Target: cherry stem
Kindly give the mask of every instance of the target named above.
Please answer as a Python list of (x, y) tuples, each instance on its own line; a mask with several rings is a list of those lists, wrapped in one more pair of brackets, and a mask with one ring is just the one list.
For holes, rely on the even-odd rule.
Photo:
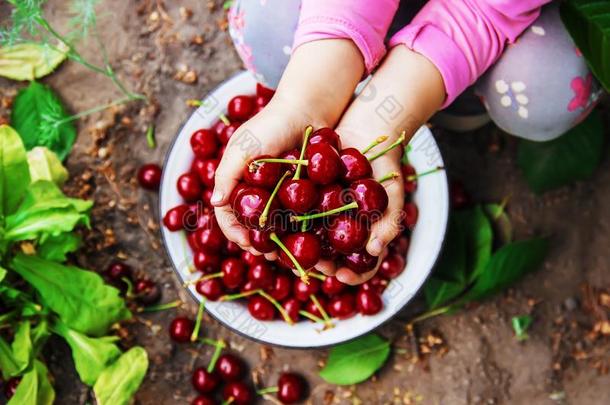
[(252, 161), (249, 165), (248, 169), (251, 173), (255, 170), (256, 166), (262, 163), (278, 163), (291, 164), (308, 166), (309, 161), (306, 159), (295, 159), (273, 158), (263, 158), (257, 159)]
[[(310, 124), (305, 130), (302, 147), (301, 150), (299, 160), (303, 160), (304, 158), (307, 145), (309, 138), (309, 137), (313, 131), (313, 128)], [(301, 169), (303, 165), (301, 163), (297, 163), (297, 167), (295, 173), (293, 177), (293, 180), (299, 180), (300, 178)]]
[(444, 167), (440, 166), (437, 167), (421, 173), (419, 173), (412, 175), (407, 176), (406, 181), (412, 181), (424, 176), (438, 172), (444, 169)]
[(235, 399), (235, 398), (231, 396), (230, 398), (222, 402), (221, 405), (229, 405), (233, 403)]
[(301, 228), (301, 232), (306, 232), (308, 227), (309, 222), (308, 220), (304, 220), (303, 222), (302, 220)]
[(228, 118), (225, 114), (221, 113), (219, 115), (219, 119), (227, 126), (231, 124), (230, 120)]
[(290, 171), (286, 171), (282, 177), (281, 177), (276, 185), (273, 190), (269, 198), (259, 219), (259, 227), (263, 228), (268, 218), (269, 212), (273, 201), (275, 197), (278, 192), (281, 185), (287, 176), (288, 176), (292, 173)]
[(360, 152), (363, 154), (365, 154), (375, 147), (381, 143), (385, 142), (388, 138), (388, 136), (384, 135), (382, 135), (375, 139), (375, 140)]
[(403, 143), (406, 138), (406, 133), (404, 130), (399, 137), (390, 145), (381, 151), (376, 154), (372, 156), (367, 158), (370, 162), (371, 162), (384, 155), (391, 150), (399, 146)]
[(187, 106), (192, 107), (199, 107), (203, 105), (204, 104), (202, 101), (195, 99), (187, 99), (186, 102)]
[(310, 276), (322, 281), (325, 281), (327, 277), (326, 275), (321, 274), (317, 272), (309, 272), (309, 274)]
[(121, 277), (121, 281), (123, 281), (127, 286), (126, 297), (129, 298), (134, 298), (133, 289), (133, 284), (130, 279), (129, 279), (126, 277)]
[(259, 294), (273, 304), (280, 313), (284, 319), (288, 324), (294, 324), (293, 320), (291, 319), (289, 315), (286, 311), (279, 303), (279, 302), (263, 290), (259, 290)]
[(203, 313), (205, 306), (205, 300), (202, 296), (202, 300), (201, 300), (198, 308), (195, 326), (192, 333), (190, 338), (191, 342), (195, 342), (198, 338), (203, 318)]
[(386, 181), (395, 179), (399, 177), (401, 175), (397, 172), (390, 172), (381, 178), (377, 180), (377, 182), (382, 183)]
[(288, 257), (291, 261), (299, 273), (300, 278), (305, 284), (309, 284), (308, 275), (306, 271), (302, 267), (290, 251), (283, 243), (279, 238), (275, 232), (271, 232), (270, 239), (276, 243), (280, 248)]
[(196, 279), (188, 281), (183, 284), (184, 287), (191, 285), (196, 284), (201, 281), (205, 281), (210, 279), (222, 277), (224, 273), (220, 272), (210, 274)]
[(301, 315), (317, 323), (324, 323), (326, 322), (322, 319), (309, 312), (304, 310), (300, 310), (299, 313)]
[(218, 340), (215, 345), (215, 349), (209, 363), (208, 362), (207, 371), (208, 373), (212, 373), (214, 370), (217, 362), (219, 358), (222, 351), (226, 346), (225, 342), (222, 340)]
[(297, 222), (314, 219), (320, 218), (336, 214), (345, 211), (358, 208), (358, 203), (354, 201), (339, 208), (337, 208), (327, 211), (314, 214), (305, 215), (297, 216), (291, 216), (291, 222)]
[(240, 293), (224, 295), (225, 296), (220, 297), (219, 301), (230, 301), (250, 296), (258, 293), (260, 291), (258, 290), (250, 290), (252, 291), (248, 291)]
[(256, 393), (258, 395), (263, 395), (271, 393), (276, 393), (279, 391), (279, 387), (277, 386), (273, 386), (275, 387), (268, 387), (257, 390)]
[(310, 298), (321, 314), (323, 318), (324, 322), (328, 327), (332, 326), (332, 322), (330, 318), (325, 310), (317, 298), (314, 294), (310, 294)]
[(152, 312), (157, 312), (165, 310), (179, 307), (182, 305), (182, 301), (178, 300), (167, 303), (154, 305), (146, 307), (141, 308), (137, 311), (140, 312), (148, 313)]
[(429, 311), (426, 312), (412, 319), (409, 323), (409, 326), (427, 319), (441, 315), (447, 312), (453, 308), (451, 304), (446, 306), (442, 307)]

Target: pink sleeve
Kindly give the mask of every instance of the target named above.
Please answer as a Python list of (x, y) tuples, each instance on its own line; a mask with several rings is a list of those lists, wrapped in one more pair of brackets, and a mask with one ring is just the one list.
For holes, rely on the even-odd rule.
[(430, 0), (410, 24), (394, 35), (390, 42), (390, 46), (402, 44), (430, 59), (439, 70), (443, 78), (447, 94), (444, 107), (448, 105), (464, 90), (473, 83), (495, 62), (502, 52), (507, 42), (512, 43), (539, 15), (541, 6), (552, 0)]
[(385, 36), (398, 6), (399, 0), (303, 0), (301, 10), (298, 27), (295, 36), (293, 49), (304, 43), (322, 39), (345, 38), (351, 39), (362, 53), (367, 71), (370, 72), (379, 62), (384, 55), (386, 50), (384, 43)]

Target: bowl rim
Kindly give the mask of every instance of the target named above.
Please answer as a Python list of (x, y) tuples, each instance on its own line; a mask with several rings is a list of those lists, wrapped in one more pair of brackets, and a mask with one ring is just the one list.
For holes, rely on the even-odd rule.
[[(445, 211), (447, 214), (443, 222), (442, 239), (436, 257), (431, 265), (430, 270), (423, 279), (421, 284), (410, 299), (403, 303), (400, 307), (396, 308), (390, 316), (372, 328), (354, 336), (338, 342), (309, 346), (293, 346), (267, 341), (253, 336), (241, 331), (222, 319), (211, 311), (205, 308), (206, 313), (228, 330), (238, 335), (256, 343), (279, 348), (294, 350), (307, 350), (326, 349), (351, 342), (375, 331), (382, 327), (394, 319), (399, 312), (400, 312), (420, 294), (424, 285), (431, 275), (439, 260), (446, 243), (446, 235), (451, 213), (448, 196), (445, 202)], [(166, 167), (179, 136), (188, 123), (192, 116), (196, 111), (195, 109), (183, 122), (168, 146), (163, 159), (163, 169)], [(178, 280), (184, 281), (182, 276), (175, 263), (170, 252), (169, 245), (165, 232), (161, 228), (160, 232), (163, 246), (166, 257), (170, 263), (173, 271)], [(164, 215), (162, 209), (163, 194), (164, 184), (167, 179), (165, 170), (163, 170), (159, 189), (157, 206), (159, 223), (162, 224)], [(239, 76), (249, 72), (241, 70), (228, 77), (208, 91), (203, 99), (204, 100), (210, 95), (215, 93), (222, 89), (226, 84)], [(448, 187), (448, 181), (442, 153), (435, 139), (434, 141), (437, 147), (439, 156), (443, 164), (442, 174)], [(196, 303), (201, 302), (192, 290), (181, 285)], [(415, 133), (416, 133), (422, 128), (420, 127)]]

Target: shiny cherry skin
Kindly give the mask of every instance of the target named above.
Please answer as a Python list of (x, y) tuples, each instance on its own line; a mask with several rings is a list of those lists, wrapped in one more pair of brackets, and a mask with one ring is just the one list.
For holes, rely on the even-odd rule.
[(191, 172), (195, 173), (202, 184), (211, 189), (213, 189), (215, 182), (215, 173), (217, 168), (219, 164), (219, 160), (214, 158), (210, 159), (202, 159), (196, 158), (193, 162), (191, 166)]
[(213, 278), (211, 279), (198, 281), (196, 285), (196, 291), (207, 299), (211, 301), (216, 301), (225, 294), (225, 289), (223, 283), (217, 278)]
[(378, 274), (375, 275), (375, 276), (360, 286), (360, 290), (369, 290), (374, 292), (379, 295), (381, 295), (387, 287), (389, 283), (387, 279)]
[(248, 310), (251, 315), (256, 319), (260, 320), (267, 321), (271, 320), (275, 318), (275, 308), (272, 303), (263, 297), (259, 295), (254, 295), (249, 298), (248, 303)]
[(249, 119), (253, 114), (256, 106), (254, 98), (251, 96), (243, 95), (239, 95), (232, 98), (227, 105), (228, 115), (231, 120), (245, 121)]
[(367, 290), (360, 289), (356, 295), (356, 307), (358, 312), (364, 315), (373, 315), (379, 313), (383, 307), (383, 303), (379, 294), (374, 291), (369, 289)]
[(401, 170), (404, 181), (404, 188), (405, 194), (411, 194), (415, 192), (417, 188), (417, 179), (409, 180), (409, 176), (414, 176), (417, 174), (415, 168), (409, 164), (401, 166)]
[(309, 284), (306, 284), (298, 278), (294, 280), (293, 289), (293, 296), (300, 301), (305, 302), (310, 300), (310, 295), (317, 294), (321, 287), (321, 283), (318, 279), (310, 278), (309, 280)]
[(230, 401), (231, 404), (240, 405), (248, 405), (254, 402), (255, 395), (250, 387), (246, 383), (239, 381), (234, 381), (229, 383), (224, 387), (222, 396), (225, 401)]
[(347, 287), (347, 285), (343, 283), (333, 276), (327, 276), (322, 283), (321, 288), (324, 293), (329, 296), (333, 296), (342, 293)]
[(305, 390), (305, 380), (300, 376), (293, 373), (286, 372), (281, 374), (278, 380), (278, 387), (277, 398), (284, 404), (292, 404), (300, 401), (304, 398)]
[(169, 230), (173, 232), (178, 231), (184, 229), (187, 217), (190, 213), (190, 207), (185, 204), (181, 204), (168, 210), (165, 215), (163, 219), (163, 223), (165, 227)]
[(365, 246), (369, 236), (369, 231), (365, 223), (346, 214), (342, 214), (332, 220), (332, 221), (327, 232), (329, 243), (335, 250), (346, 255), (362, 250)]
[(252, 282), (256, 288), (261, 288), (265, 290), (269, 290), (273, 288), (274, 284), (274, 272), (271, 265), (268, 263), (258, 263), (248, 269), (247, 279)]
[(294, 322), (298, 322), (300, 316), (299, 313), (302, 305), (300, 301), (295, 298), (289, 298), (282, 302), (283, 307), (287, 313), (289, 318)]
[(388, 195), (383, 185), (373, 179), (364, 179), (355, 181), (350, 184), (350, 198), (358, 204), (358, 210), (357, 214), (360, 219), (374, 222), (380, 218), (387, 208), (389, 201)]
[(215, 371), (209, 372), (203, 367), (199, 367), (194, 370), (191, 381), (194, 388), (201, 393), (209, 393), (215, 390), (219, 386), (220, 382), (220, 378)]
[(280, 163), (264, 162), (253, 165), (250, 164), (252, 160), (270, 158), (273, 156), (267, 155), (261, 155), (254, 159), (248, 161), (244, 167), (243, 174), (243, 179), (247, 184), (271, 190), (275, 187), (282, 173), (282, 164)]
[(176, 317), (171, 323), (169, 329), (169, 333), (172, 340), (179, 343), (184, 343), (189, 341), (194, 328), (195, 324), (191, 319), (184, 317)]
[(244, 263), (240, 260), (236, 258), (226, 258), (221, 264), (221, 271), (223, 274), (222, 280), (224, 285), (229, 289), (235, 289), (240, 287), (244, 283), (246, 269)]
[(341, 174), (343, 169), (342, 162), (338, 153), (334, 147), (327, 143), (317, 143), (309, 146), (306, 150), (306, 158), (308, 161), (307, 170), (308, 178), (315, 183), (324, 185), (333, 183)]
[(366, 157), (361, 152), (354, 148), (348, 148), (341, 150), (340, 157), (343, 164), (343, 180), (347, 182), (351, 182), (362, 179), (369, 178), (372, 176), (372, 166)]
[(216, 133), (217, 137), (220, 137), (222, 133), (226, 127), (227, 126), (222, 120), (218, 120), (212, 127), (211, 129)]
[(199, 129), (192, 134), (190, 140), (190, 144), (192, 149), (195, 156), (201, 159), (207, 159), (216, 156), (219, 146), (216, 134), (213, 130), (209, 129)]
[(210, 273), (214, 273), (219, 271), (221, 262), (220, 257), (217, 253), (206, 249), (202, 249), (194, 253), (193, 258), (194, 265), (196, 269), (206, 274)]
[(144, 305), (152, 305), (157, 303), (161, 298), (162, 293), (157, 283), (147, 279), (139, 279), (134, 284), (134, 292), (136, 295), (136, 300), (140, 303)]
[(211, 203), (211, 199), (213, 192), (213, 190), (208, 188), (203, 191), (201, 196), (201, 200), (204, 206), (204, 207), (211, 208), (213, 207)]
[[(319, 240), (314, 234), (306, 232), (299, 232), (297, 233), (289, 234), (281, 238), (281, 240), (285, 246), (292, 254), (303, 269), (307, 270), (313, 267), (318, 263), (321, 253), (321, 248)], [(294, 267), (291, 261), (284, 251), (280, 249), (279, 256), (280, 262), (287, 267), (292, 268)]]
[(197, 177), (196, 173), (185, 173), (178, 178), (177, 183), (177, 189), (179, 194), (183, 197), (185, 201), (190, 202), (197, 201), (195, 200), (199, 199), (203, 191), (201, 183)]
[(325, 259), (332, 260), (336, 258), (338, 254), (334, 248), (330, 244), (328, 241), (328, 237), (326, 227), (324, 223), (316, 224), (312, 229), (313, 233), (319, 239), (321, 247), (320, 256)]
[(267, 100), (268, 101), (274, 96), (275, 92), (275, 90), (269, 88), (257, 82), (256, 87), (256, 95), (257, 97), (261, 97)]
[(378, 262), (378, 257), (373, 256), (368, 253), (364, 248), (363, 250), (356, 252), (350, 254), (345, 256), (344, 261), (345, 265), (354, 272), (358, 274), (365, 273), (374, 269)]
[(232, 207), (233, 206), (237, 198), (242, 192), (250, 187), (245, 183), (240, 183), (235, 186), (230, 195), (229, 199), (229, 203)]
[(315, 185), (311, 180), (305, 179), (294, 180), (293, 178), (289, 180), (285, 180), (280, 187), (278, 194), (279, 199), (283, 207), (298, 214), (304, 214), (311, 210), (318, 202), (318, 192)]
[(293, 285), (292, 278), (294, 277), (284, 274), (277, 274), (274, 279), (274, 282), (270, 292), (270, 295), (275, 299), (280, 301), (285, 299), (291, 294)]
[(413, 202), (406, 202), (403, 208), (403, 226), (407, 229), (412, 230), (417, 223), (419, 215), (418, 208)]
[(241, 256), (241, 260), (248, 266), (253, 266), (260, 263), (267, 263), (266, 259), (262, 256), (258, 256), (251, 253), (247, 251), (242, 251)]
[(227, 240), (224, 247), (224, 252), (228, 255), (236, 256), (241, 254), (242, 250), (239, 246), (239, 245), (232, 241), (228, 240)]
[[(280, 154), (280, 158), (288, 160), (298, 160), (300, 157), (300, 151), (297, 149), (293, 149), (291, 150), (286, 152), (281, 155)], [(284, 170), (289, 170), (293, 172), (296, 170), (297, 165), (295, 164), (284, 164)]]
[(132, 270), (130, 266), (123, 262), (116, 261), (118, 262), (112, 262), (108, 267), (105, 273), (108, 279), (112, 282), (122, 282), (124, 278), (131, 280), (132, 276)]
[(193, 399), (193, 400), (190, 405), (217, 405), (217, 402), (212, 398), (208, 396), (202, 395), (200, 395)]
[(345, 319), (350, 317), (354, 315), (355, 311), (355, 296), (351, 293), (345, 293), (331, 298), (328, 307), (328, 311), (331, 316), (341, 319)]
[(410, 243), (410, 238), (406, 235), (399, 235), (391, 242), (389, 246), (392, 252), (396, 253), (403, 256), (403, 257), (407, 255), (409, 249)]
[(216, 366), (216, 370), (221, 378), (225, 381), (236, 381), (240, 379), (243, 375), (246, 369), (245, 365), (241, 359), (234, 355), (229, 353), (227, 353), (220, 356), (217, 362)]
[(340, 138), (338, 134), (331, 128), (325, 127), (317, 130), (312, 133), (309, 138), (308, 144), (311, 145), (322, 143), (330, 144), (335, 150), (340, 150)]
[(319, 199), (318, 203), (315, 208), (318, 212), (324, 212), (329, 211), (333, 209), (339, 208), (346, 204), (346, 198), (348, 194), (344, 190), (340, 185), (336, 184), (332, 184), (321, 187), (319, 191)]
[(258, 229), (251, 228), (249, 231), (249, 238), (251, 246), (258, 251), (262, 253), (269, 253), (277, 249), (277, 245), (271, 239), (271, 231), (268, 229)]
[(404, 257), (400, 255), (396, 254), (388, 254), (382, 261), (379, 268), (379, 274), (384, 277), (391, 279), (395, 278), (403, 272), (406, 263)]
[(162, 170), (159, 165), (150, 163), (142, 165), (138, 171), (137, 177), (139, 183), (142, 188), (153, 191), (158, 191), (161, 180)]
[(205, 249), (216, 252), (221, 250), (224, 245), (225, 245), (226, 239), (222, 231), (218, 225), (212, 225), (205, 228), (201, 228), (195, 231), (195, 238), (197, 245), (200, 249)]
[(226, 145), (237, 129), (241, 126), (241, 122), (237, 121), (232, 121), (230, 124), (225, 126), (222, 131), (218, 137), (219, 140), (222, 145)]
[(461, 209), (467, 207), (471, 202), (471, 198), (464, 186), (462, 182), (454, 179), (450, 183), (449, 189), (450, 199), (451, 204), (454, 209)]
[[(306, 311), (315, 316), (319, 318), (323, 318), (323, 316), (318, 307), (314, 302), (314, 301), (310, 299), (309, 301), (305, 303), (305, 311)], [(316, 295), (316, 297), (323, 310), (328, 313), (328, 301), (324, 296), (320, 295)]]
[(13, 377), (4, 383), (4, 394), (7, 399), (9, 399), (13, 397), (16, 391), (18, 386), (21, 381), (21, 377)]
[[(233, 210), (239, 222), (247, 228), (258, 228), (260, 218), (270, 197), (270, 193), (266, 190), (258, 187), (249, 186), (241, 191), (234, 201)], [(270, 213), (273, 214), (273, 212), (277, 210), (277, 200), (274, 199), (271, 206)]]

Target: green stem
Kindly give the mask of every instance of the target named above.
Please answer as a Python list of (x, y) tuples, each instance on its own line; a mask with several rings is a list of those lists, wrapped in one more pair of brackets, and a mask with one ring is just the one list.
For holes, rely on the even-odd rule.
[(385, 142), (388, 138), (388, 136), (384, 135), (382, 135), (374, 140), (374, 141), (361, 151), (362, 154), (365, 154), (375, 147), (381, 143)]
[(151, 149), (155, 149), (156, 147), (155, 132), (155, 128), (154, 124), (150, 124), (146, 132), (146, 138), (148, 146)]
[(196, 284), (201, 281), (205, 281), (210, 279), (222, 277), (224, 273), (220, 272), (216, 272), (218, 273), (213, 273), (199, 278), (197, 279), (188, 281), (182, 284), (186, 287), (190, 285)]
[(271, 232), (270, 239), (276, 243), (280, 248), (288, 257), (291, 261), (299, 273), (300, 278), (305, 284), (309, 284), (308, 276), (306, 272), (299, 263), (294, 256), (286, 247), (275, 233), (276, 232)]
[(440, 166), (437, 167), (421, 173), (418, 173), (414, 175), (407, 176), (406, 181), (412, 181), (424, 176), (438, 172), (444, 169), (444, 167)]
[(191, 342), (195, 342), (198, 338), (203, 318), (203, 313), (205, 306), (205, 299), (202, 297), (198, 308), (196, 321), (195, 326), (192, 333), (190, 338)]
[(279, 387), (275, 386), (276, 387), (268, 387), (257, 390), (256, 393), (259, 395), (263, 395), (271, 393), (276, 393), (279, 391)]
[(298, 222), (302, 221), (315, 219), (324, 217), (336, 214), (345, 211), (358, 208), (358, 203), (354, 201), (339, 208), (337, 208), (327, 211), (314, 214), (305, 215), (297, 216), (291, 216), (291, 222)]
[(304, 220), (303, 222), (302, 220), (301, 228), (301, 232), (306, 232), (309, 224), (309, 222), (308, 220)]
[(332, 326), (332, 322), (330, 318), (323, 307), (320, 303), (316, 296), (313, 294), (311, 294), (310, 297), (316, 307), (321, 314), (325, 324), (328, 326)]
[(286, 310), (279, 304), (280, 303), (263, 290), (259, 290), (259, 294), (272, 303), (275, 307), (280, 313), (284, 319), (284, 321), (291, 325), (295, 323), (294, 322), (290, 317)]
[(448, 305), (448, 306), (441, 307), (424, 313), (414, 318), (408, 323), (413, 324), (414, 324), (422, 321), (436, 316), (441, 315), (449, 311), (452, 307), (452, 305)]
[(326, 275), (321, 274), (317, 272), (309, 272), (308, 274), (312, 277), (313, 277), (321, 281), (325, 281), (327, 277)]
[(245, 292), (225, 295), (218, 300), (222, 302), (226, 301), (230, 301), (250, 296), (259, 293), (260, 290), (256, 289), (258, 290), (253, 290)]
[(208, 373), (210, 373), (214, 371), (217, 362), (223, 349), (227, 346), (226, 345), (223, 340), (219, 340), (215, 346), (215, 349), (207, 368)]
[(57, 125), (61, 125), (65, 123), (73, 121), (78, 119), (92, 114), (98, 112), (102, 111), (114, 106), (118, 105), (123, 104), (132, 100), (128, 97), (124, 97), (104, 105), (95, 107), (78, 113), (58, 121)]
[(228, 118), (225, 114), (221, 113), (219, 115), (219, 119), (227, 126), (231, 124), (230, 120)]
[(141, 312), (147, 313), (152, 312), (157, 312), (169, 309), (176, 308), (182, 305), (182, 301), (178, 300), (162, 304), (154, 305), (142, 308), (140, 311)]
[(377, 180), (377, 182), (382, 183), (386, 181), (395, 179), (395, 178), (399, 177), (399, 173), (397, 172), (390, 172), (381, 178)]
[[(299, 160), (303, 161), (305, 154), (309, 137), (313, 131), (313, 128), (310, 124), (305, 130), (302, 147), (301, 150)], [(293, 180), (299, 180), (300, 178), (301, 169), (303, 165), (302, 163), (297, 163), (297, 167), (294, 175)]]
[(300, 310), (299, 313), (301, 315), (317, 323), (325, 323), (325, 321), (311, 313), (304, 310)]
[(308, 166), (308, 160), (304, 159), (292, 159), (272, 158), (261, 158), (263, 159), (258, 159), (251, 162), (249, 166), (249, 169), (252, 173), (255, 169), (256, 165), (263, 163), (280, 163), (300, 165)]
[(384, 155), (391, 150), (401, 145), (404, 141), (406, 137), (406, 133), (404, 130), (399, 137), (390, 145), (381, 151), (376, 154), (372, 156), (367, 158), (370, 162), (371, 162)]
[(126, 297), (131, 299), (132, 298), (134, 297), (133, 290), (133, 284), (130, 279), (129, 279), (126, 277), (122, 277), (121, 280), (122, 281), (127, 285)]
[(280, 179), (274, 188), (269, 198), (259, 219), (259, 225), (261, 228), (265, 226), (273, 200), (278, 192), (281, 185), (287, 176), (288, 176), (292, 173), (290, 171), (286, 171)]

